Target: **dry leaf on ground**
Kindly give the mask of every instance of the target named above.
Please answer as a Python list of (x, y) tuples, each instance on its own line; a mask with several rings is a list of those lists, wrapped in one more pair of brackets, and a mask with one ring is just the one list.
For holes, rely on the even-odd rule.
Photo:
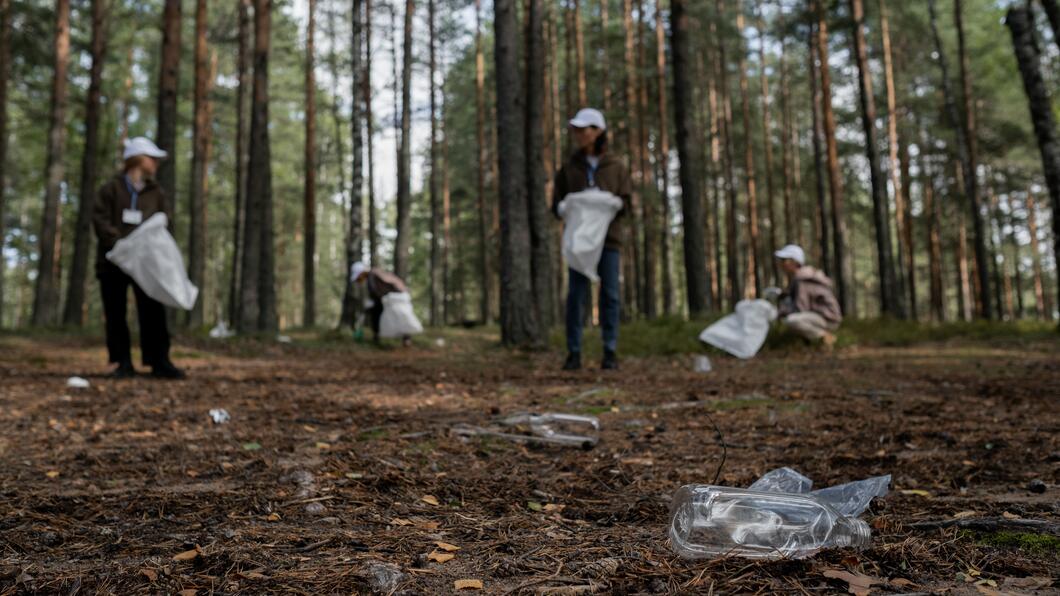
[(872, 584), (881, 583), (881, 580), (863, 574), (835, 569), (830, 569), (823, 572), (824, 577), (842, 580), (848, 583), (848, 591), (857, 596), (868, 596)]
[(471, 589), (472, 590), (479, 590), (483, 589), (483, 581), (476, 579), (463, 579), (454, 581), (454, 588), (457, 590)]

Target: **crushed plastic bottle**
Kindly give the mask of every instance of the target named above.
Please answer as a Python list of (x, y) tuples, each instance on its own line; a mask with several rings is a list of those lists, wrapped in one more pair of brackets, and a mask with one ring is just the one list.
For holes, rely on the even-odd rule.
[(90, 383), (88, 380), (78, 376), (74, 376), (67, 379), (66, 385), (68, 388), (81, 389), (90, 388)]
[(229, 422), (231, 418), (227, 410), (220, 408), (210, 409), (209, 414), (214, 424), (225, 424)]
[(693, 371), (697, 373), (708, 373), (712, 371), (712, 364), (708, 356), (704, 355), (696, 355), (693, 360)]
[(516, 414), (503, 419), (501, 423), (505, 426), (523, 428), (529, 428), (532, 435), (547, 442), (574, 446), (595, 445), (599, 439), (600, 424), (598, 417), (582, 415), (557, 413), (546, 413), (542, 414)]
[(704, 485), (687, 485), (676, 491), (671, 506), (670, 541), (675, 551), (684, 558), (695, 559), (735, 556), (757, 559), (795, 559), (808, 557), (823, 549), (843, 547), (864, 548), (869, 545), (871, 533), (867, 522), (846, 516), (811, 495), (754, 491), (745, 489)]

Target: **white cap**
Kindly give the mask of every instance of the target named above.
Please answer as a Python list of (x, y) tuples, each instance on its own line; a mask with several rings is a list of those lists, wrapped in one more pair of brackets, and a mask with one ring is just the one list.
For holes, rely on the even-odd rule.
[(152, 141), (145, 137), (136, 137), (125, 141), (123, 156), (123, 161), (136, 156), (145, 155), (153, 158), (162, 159), (167, 157), (168, 153), (160, 148)]
[(591, 108), (583, 108), (577, 112), (574, 118), (569, 121), (570, 126), (577, 128), (581, 128), (594, 127), (606, 131), (607, 127), (604, 115), (598, 110)]
[(362, 262), (359, 261), (354, 263), (351, 267), (351, 280), (356, 281), (360, 278), (361, 275), (365, 273), (369, 270), (367, 266)]
[(775, 252), (775, 256), (780, 259), (792, 259), (800, 265), (805, 265), (805, 255), (804, 251), (800, 246), (793, 244), (789, 244)]

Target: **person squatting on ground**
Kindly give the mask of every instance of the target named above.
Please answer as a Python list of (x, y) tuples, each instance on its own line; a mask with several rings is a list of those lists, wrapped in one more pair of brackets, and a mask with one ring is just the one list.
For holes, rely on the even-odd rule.
[[(603, 114), (596, 109), (581, 109), (569, 123), (575, 152), (556, 174), (554, 187), (552, 211), (559, 218), (558, 204), (569, 194), (595, 188), (612, 193), (623, 201), (623, 207), (610, 224), (598, 268), (600, 280), (600, 312), (604, 350), (601, 369), (617, 369), (617, 347), (620, 310), (620, 252), (625, 234), (624, 215), (629, 209), (632, 196), (632, 186), (628, 172), (620, 159), (607, 152), (607, 126)], [(568, 354), (563, 370), (577, 370), (581, 368), (583, 313), (590, 299), (591, 281), (584, 275), (569, 267), (565, 322)]]
[[(362, 262), (355, 262), (351, 268), (351, 277), (357, 283), (365, 283), (371, 305), (366, 305), (365, 311), (373, 332), (373, 342), (378, 345), (380, 341), (380, 323), (384, 309), (383, 302), (383, 297), (391, 293), (399, 292), (403, 293), (408, 292), (407, 286), (401, 278), (394, 274), (377, 268), (370, 268)], [(411, 337), (405, 336), (402, 343), (406, 346), (411, 345)]]
[(821, 339), (826, 346), (832, 346), (836, 340), (834, 333), (838, 328), (842, 320), (841, 310), (833, 290), (834, 286), (832, 280), (821, 271), (805, 264), (805, 252), (799, 245), (789, 244), (775, 253), (781, 269), (789, 280), (788, 288), (781, 294), (778, 306), (778, 312), (785, 325), (794, 332), (811, 341)]
[(123, 154), (124, 168), (99, 189), (93, 211), (93, 223), (98, 239), (96, 271), (100, 286), (104, 311), (109, 362), (118, 365), (111, 375), (115, 378), (130, 378), (136, 374), (130, 351), (130, 333), (126, 319), (128, 287), (132, 286), (136, 300), (143, 365), (152, 367), (152, 377), (175, 379), (184, 378), (185, 374), (169, 360), (170, 342), (165, 309), (162, 304), (146, 295), (133, 279), (105, 258), (106, 253), (112, 249), (118, 240), (126, 237), (139, 225), (158, 212), (165, 213), (171, 221), (172, 213), (163, 190), (154, 179), (160, 162), (168, 155), (146, 137), (137, 137), (126, 142)]

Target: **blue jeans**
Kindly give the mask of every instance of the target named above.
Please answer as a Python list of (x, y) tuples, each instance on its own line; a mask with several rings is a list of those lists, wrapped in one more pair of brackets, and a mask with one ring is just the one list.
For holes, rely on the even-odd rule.
[[(601, 280), (599, 301), (601, 313), (602, 331), (604, 350), (613, 352), (617, 350), (618, 331), (620, 315), (620, 290), (619, 286), (620, 254), (617, 249), (605, 248), (598, 266), (598, 274)], [(586, 276), (572, 269), (568, 269), (569, 285), (566, 307), (566, 329), (567, 345), (569, 353), (581, 353), (583, 312), (589, 297), (591, 282)]]

